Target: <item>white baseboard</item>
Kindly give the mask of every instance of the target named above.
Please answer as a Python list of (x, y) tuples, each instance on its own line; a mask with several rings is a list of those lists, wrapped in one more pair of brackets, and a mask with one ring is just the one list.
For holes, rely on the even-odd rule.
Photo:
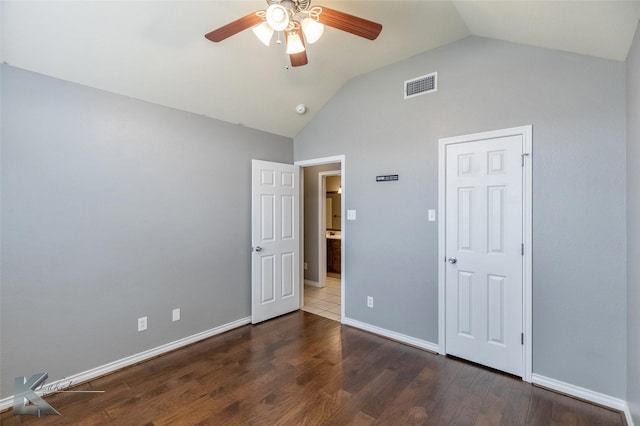
[(403, 343), (433, 352), (438, 353), (439, 349), (438, 345), (430, 342), (392, 331), (359, 321), (344, 317), (341, 323), (357, 328)]
[[(615, 409), (624, 413), (628, 426), (634, 426), (632, 418), (627, 402), (622, 399), (613, 397), (584, 388), (536, 374), (532, 374), (532, 383), (540, 386), (609, 408)], [(389, 338), (396, 341), (437, 353), (439, 353), (439, 346), (433, 343), (395, 332), (345, 317), (342, 321), (343, 324), (347, 325)]]
[(532, 376), (532, 383), (540, 386), (590, 402), (606, 407), (624, 412), (628, 425), (633, 426), (633, 423), (627, 402), (625, 400), (617, 398), (557, 380), (533, 373)]
[(634, 424), (632, 416), (627, 402), (625, 400), (625, 407), (624, 412), (626, 420), (628, 426), (634, 426)]
[[(177, 340), (121, 359), (50, 383), (45, 384), (47, 389), (65, 388), (76, 385), (146, 360), (163, 354), (179, 348), (250, 323), (251, 323), (251, 317), (247, 317)], [(0, 412), (12, 407), (14, 403), (13, 395), (0, 400)], [(55, 390), (47, 392), (37, 391), (38, 395), (43, 396), (48, 394), (55, 393)]]
[[(74, 375), (46, 384), (47, 388), (51, 389), (68, 384), (76, 385), (160, 355), (207, 338), (233, 329), (251, 323), (251, 317), (246, 317), (157, 347)], [(532, 378), (532, 383), (559, 392), (623, 412), (629, 426), (634, 426), (633, 420), (627, 402), (621, 399), (533, 373)], [(433, 352), (439, 353), (439, 345), (359, 321), (344, 317), (341, 323), (357, 328), (403, 343)], [(14, 402), (13, 395), (0, 400), (0, 412), (12, 407)], [(36, 392), (42, 396), (56, 392), (54, 390), (49, 392)]]
[(320, 288), (322, 287), (319, 282), (309, 280), (305, 279), (304, 282), (305, 285), (307, 285)]

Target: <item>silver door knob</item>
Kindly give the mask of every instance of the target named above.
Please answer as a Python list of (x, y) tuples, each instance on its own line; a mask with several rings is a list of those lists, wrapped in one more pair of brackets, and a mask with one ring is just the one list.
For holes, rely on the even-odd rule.
[(457, 258), (455, 257), (450, 257), (448, 260), (448, 261), (450, 264), (454, 264), (457, 263)]
[(256, 246), (254, 250), (257, 252), (259, 252), (263, 250), (262, 247), (258, 246)]

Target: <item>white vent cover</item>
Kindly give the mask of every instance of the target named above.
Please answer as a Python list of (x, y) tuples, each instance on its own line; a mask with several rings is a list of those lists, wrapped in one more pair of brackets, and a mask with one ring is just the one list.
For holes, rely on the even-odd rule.
[(430, 93), (437, 91), (437, 72), (435, 72), (430, 74), (409, 80), (404, 82), (404, 98), (406, 99), (425, 94)]

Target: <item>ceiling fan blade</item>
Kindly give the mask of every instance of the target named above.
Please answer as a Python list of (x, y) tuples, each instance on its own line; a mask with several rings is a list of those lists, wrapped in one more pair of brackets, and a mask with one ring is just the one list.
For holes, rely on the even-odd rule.
[[(289, 55), (291, 64), (292, 67), (296, 67), (301, 66), (308, 64), (308, 59), (306, 51), (306, 46), (304, 51), (299, 53)], [(298, 27), (297, 32), (303, 45), (305, 45), (304, 40), (304, 36), (302, 30)]]
[(378, 23), (371, 21), (352, 15), (322, 6), (321, 7), (322, 10), (318, 19), (320, 23), (371, 40), (376, 40), (382, 29), (382, 25)]
[(301, 66), (308, 64), (308, 58), (305, 50), (303, 52), (295, 54), (291, 54), (289, 55), (292, 67), (296, 67)]
[(261, 23), (264, 20), (254, 12), (210, 32), (204, 35), (209, 40), (215, 42), (219, 42), (231, 36)]

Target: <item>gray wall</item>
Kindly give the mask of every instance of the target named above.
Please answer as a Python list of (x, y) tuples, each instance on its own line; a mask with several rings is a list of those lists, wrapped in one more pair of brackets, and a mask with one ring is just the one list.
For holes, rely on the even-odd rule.
[[(468, 38), (351, 80), (294, 139), (295, 160), (303, 160), (344, 153), (349, 194), (345, 208), (357, 210), (357, 221), (346, 221), (349, 243), (346, 248), (346, 317), (436, 343), (438, 339), (437, 222), (427, 222), (427, 210), (437, 207), (438, 138), (531, 124), (533, 128), (533, 372), (623, 399), (626, 391), (626, 311), (625, 166), (625, 63), (477, 38)], [(404, 101), (403, 81), (437, 71), (439, 82), (438, 92)], [(376, 174), (399, 174), (398, 182), (375, 183)], [(366, 309), (366, 295), (374, 296), (376, 309)]]
[(627, 239), (627, 260), (628, 282), (627, 311), (628, 315), (627, 332), (628, 339), (627, 362), (627, 399), (635, 425), (640, 425), (640, 257), (640, 118), (640, 44), (640, 26), (639, 24), (627, 61)]
[[(57, 80), (2, 65), (1, 262), (1, 397), (12, 395), (13, 377), (47, 371), (53, 381), (250, 315), (250, 179), (252, 158), (292, 163), (293, 140)], [(148, 331), (136, 332), (137, 317), (148, 316)], [(171, 309), (181, 308), (182, 320), (171, 323)]]
[(318, 214), (318, 190), (319, 182), (318, 173), (326, 171), (340, 170), (341, 166), (340, 163), (332, 163), (323, 165), (307, 167), (304, 170), (304, 260), (307, 264), (307, 269), (304, 274), (304, 279), (316, 282), (319, 282), (319, 267), (318, 263), (319, 233), (318, 225), (319, 221)]

